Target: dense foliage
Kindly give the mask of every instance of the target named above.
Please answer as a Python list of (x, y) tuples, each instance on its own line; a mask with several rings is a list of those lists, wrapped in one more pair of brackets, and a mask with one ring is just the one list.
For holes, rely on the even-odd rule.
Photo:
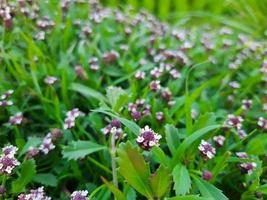
[(0, 50), (0, 124), (0, 199), (36, 199), (40, 200), (59, 199), (83, 200), (88, 199), (116, 199), (120, 200), (149, 199), (188, 200), (219, 200), (236, 199), (249, 200), (266, 198), (267, 192), (266, 158), (267, 148), (267, 57), (267, 47), (265, 41), (256, 40), (230, 27), (196, 26), (170, 26), (159, 21), (151, 15), (144, 12), (134, 14), (131, 9), (119, 10), (103, 8), (95, 1), (42, 1), (20, 0), (2, 5), (0, 10), (1, 22), (0, 31), (1, 37)]

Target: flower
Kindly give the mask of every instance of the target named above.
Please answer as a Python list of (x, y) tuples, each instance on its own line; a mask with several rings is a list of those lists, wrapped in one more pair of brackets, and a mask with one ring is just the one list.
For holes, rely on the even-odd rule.
[(143, 80), (145, 77), (145, 72), (141, 71), (137, 71), (135, 74), (135, 78), (138, 80)]
[(161, 98), (166, 101), (170, 101), (172, 96), (172, 94), (169, 88), (164, 88), (163, 90), (162, 88), (161, 94)]
[(248, 156), (246, 152), (236, 152), (236, 155), (240, 158), (244, 159), (248, 158)]
[(83, 115), (84, 114), (80, 111), (79, 110), (78, 108), (75, 108), (71, 110), (66, 113), (66, 116), (68, 117), (65, 118), (63, 128), (65, 129), (69, 129), (75, 126), (75, 121), (77, 117), (78, 119), (78, 117)]
[(212, 173), (210, 171), (206, 170), (205, 169), (202, 173), (202, 177), (203, 179), (208, 181), (212, 179)]
[(2, 155), (0, 157), (0, 174), (6, 174), (8, 175), (12, 173), (12, 171), (15, 167), (20, 165), (20, 163), (15, 157), (15, 155), (18, 149), (14, 146), (10, 145), (3, 148), (2, 149)]
[(24, 157), (27, 159), (31, 159), (38, 155), (39, 153), (39, 149), (32, 147), (31, 146), (27, 152), (26, 156)]
[(225, 126), (228, 126), (233, 127), (239, 129), (241, 129), (243, 120), (244, 119), (240, 116), (236, 116), (232, 114), (229, 114), (227, 117), (227, 119), (225, 123)]
[(20, 125), (22, 123), (23, 117), (22, 112), (19, 112), (9, 118), (9, 123), (12, 125)]
[(117, 52), (113, 50), (112, 51), (105, 53), (102, 58), (103, 63), (106, 64), (112, 63), (116, 61), (119, 57), (119, 56), (118, 52)]
[(51, 200), (51, 197), (46, 196), (45, 192), (44, 191), (44, 187), (38, 187), (40, 188), (30, 190), (30, 193), (26, 194), (21, 194), (18, 196), (18, 200)]
[(115, 139), (120, 139), (126, 136), (126, 134), (123, 134), (123, 131), (121, 127), (121, 122), (119, 120), (115, 119), (113, 119), (107, 126), (102, 129), (102, 133), (105, 135), (107, 135), (111, 134), (115, 135)]
[(0, 185), (0, 196), (4, 194), (6, 190), (4, 186)]
[(229, 86), (233, 88), (233, 89), (237, 89), (240, 88), (240, 84), (236, 81), (233, 81), (229, 83)]
[(47, 76), (44, 80), (44, 82), (48, 85), (53, 85), (57, 80), (58, 82), (58, 78), (53, 76)]
[(175, 69), (173, 69), (169, 72), (173, 79), (177, 79), (182, 77), (181, 76), (180, 72)]
[(143, 128), (142, 128), (140, 133), (136, 140), (137, 144), (143, 149), (145, 150), (149, 150), (154, 146), (159, 146), (159, 140), (161, 139), (161, 135), (160, 135), (156, 133), (150, 128), (147, 125)]
[(261, 128), (266, 130), (267, 128), (267, 119), (262, 118), (264, 117), (259, 117), (258, 122), (257, 123), (260, 128), (261, 126)]
[(42, 144), (40, 145), (39, 150), (45, 154), (49, 154), (48, 153), (55, 148), (55, 146), (52, 141), (51, 133), (48, 133), (43, 140)]
[(240, 139), (244, 139), (247, 135), (247, 133), (242, 129), (238, 130), (237, 129), (237, 133)]
[(153, 81), (150, 83), (150, 87), (151, 91), (155, 92), (159, 91), (161, 87), (160, 82), (158, 79), (157, 81)]
[(86, 190), (81, 190), (77, 191), (74, 191), (71, 195), (71, 200), (87, 200), (88, 199), (87, 194), (88, 196), (88, 191)]
[(214, 136), (213, 139), (216, 145), (216, 146), (221, 147), (222, 147), (225, 141), (225, 137), (221, 135), (217, 135), (219, 136)]
[(247, 110), (251, 108), (252, 104), (252, 100), (247, 99), (243, 99), (245, 100), (242, 100), (242, 105), (243, 103), (242, 108), (246, 110)]
[(0, 105), (1, 107), (5, 107), (13, 105), (13, 102), (9, 100), (10, 101), (4, 100), (2, 101), (0, 101)]
[(251, 162), (253, 163), (243, 163), (239, 165), (241, 170), (241, 173), (245, 173), (246, 174), (251, 175), (255, 167), (257, 166), (255, 162)]
[(14, 90), (10, 90), (12, 89), (8, 90), (4, 93), (1, 95), (0, 99), (3, 100), (4, 100), (11, 96), (14, 92)]
[(156, 115), (156, 119), (161, 122), (163, 120), (164, 116), (163, 112), (157, 112)]
[(212, 145), (204, 140), (203, 139), (198, 147), (199, 150), (201, 154), (205, 161), (206, 160), (213, 158), (215, 155), (216, 151), (214, 147), (212, 147)]

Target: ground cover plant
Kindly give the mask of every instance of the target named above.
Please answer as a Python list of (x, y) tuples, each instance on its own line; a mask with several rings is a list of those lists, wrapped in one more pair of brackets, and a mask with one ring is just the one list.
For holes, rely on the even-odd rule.
[(265, 42), (254, 38), (230, 27), (213, 27), (208, 24), (195, 26), (171, 26), (158, 20), (153, 16), (143, 11), (135, 14), (129, 7), (123, 11), (101, 7), (97, 1), (42, 1), (21, 0), (1, 4), (0, 14), (1, 18), (0, 115), (0, 199), (38, 200), (59, 199), (83, 200), (88, 199), (116, 199), (120, 200), (147, 199), (190, 200), (265, 199), (267, 192), (266, 162), (267, 140), (266, 130), (267, 126), (267, 47)]

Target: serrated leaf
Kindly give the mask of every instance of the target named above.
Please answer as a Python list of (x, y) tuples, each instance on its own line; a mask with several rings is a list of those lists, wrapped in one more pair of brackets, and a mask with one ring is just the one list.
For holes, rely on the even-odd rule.
[(54, 175), (50, 173), (42, 173), (40, 174), (36, 174), (33, 179), (33, 181), (41, 184), (47, 186), (56, 187), (57, 185), (57, 177)]
[(69, 160), (73, 159), (76, 160), (80, 158), (83, 158), (88, 155), (92, 153), (106, 149), (106, 147), (89, 141), (72, 141), (69, 145), (64, 147), (62, 152), (63, 156), (63, 158), (67, 158)]
[(214, 200), (228, 200), (228, 199), (222, 192), (222, 191), (217, 188), (213, 185), (206, 181), (198, 177), (194, 176), (194, 181), (196, 184), (199, 190), (202, 195), (203, 196), (208, 198), (212, 198)]
[(146, 164), (144, 159), (137, 147), (133, 147), (133, 145), (129, 142), (125, 143), (127, 144), (122, 144), (118, 150), (118, 156), (119, 172), (126, 180), (131, 186), (141, 194), (150, 199), (154, 196), (153, 195), (150, 187), (149, 184), (150, 171), (148, 165)]
[(123, 193), (110, 182), (108, 181), (103, 177), (101, 177), (101, 178), (104, 183), (114, 195), (115, 196), (117, 200), (126, 200), (126, 198)]
[(21, 168), (20, 175), (18, 179), (12, 182), (12, 192), (17, 194), (18, 193), (23, 192), (25, 190), (25, 186), (32, 181), (32, 180), (36, 173), (36, 165), (34, 160), (26, 160), (21, 164)]
[(191, 180), (189, 174), (189, 173), (186, 167), (181, 164), (177, 164), (175, 168), (173, 169), (172, 173), (174, 184), (174, 188), (176, 195), (184, 195), (189, 192), (189, 191), (191, 187)]
[(172, 180), (171, 182), (171, 177), (170, 173), (168, 169), (162, 165), (161, 165), (154, 174), (151, 175), (150, 179), (150, 183), (153, 193), (154, 198), (159, 198), (163, 196), (168, 190), (170, 187)]
[(170, 124), (166, 124), (165, 126), (165, 130), (166, 140), (168, 147), (172, 154), (174, 154), (174, 153), (178, 146), (180, 142), (178, 133), (178, 129), (172, 125)]

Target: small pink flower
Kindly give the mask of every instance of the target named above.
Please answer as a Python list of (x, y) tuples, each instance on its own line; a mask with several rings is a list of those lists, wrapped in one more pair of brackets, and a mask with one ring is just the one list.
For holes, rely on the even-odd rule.
[(217, 135), (219, 136), (214, 136), (213, 139), (216, 145), (216, 146), (221, 147), (223, 146), (225, 141), (225, 137), (221, 135)]
[(158, 79), (157, 81), (153, 81), (150, 83), (150, 87), (151, 91), (156, 92), (160, 90), (161, 88), (160, 82)]
[(248, 99), (244, 99), (243, 101), (242, 99), (242, 108), (246, 110), (250, 109), (252, 105), (252, 100)]
[(230, 114), (227, 116), (227, 120), (226, 120), (224, 125), (227, 127), (227, 126), (232, 127), (239, 129), (241, 129), (243, 120), (244, 119), (240, 116), (236, 116), (232, 114)]
[(57, 80), (58, 82), (58, 78), (53, 76), (47, 76), (44, 80), (44, 82), (48, 85), (53, 85)]
[(198, 147), (199, 150), (204, 160), (208, 160), (213, 158), (215, 155), (216, 151), (214, 147), (212, 147), (212, 145), (204, 140), (203, 139)]
[(23, 117), (22, 113), (20, 112), (18, 113), (16, 113), (13, 117), (12, 115), (9, 119), (9, 123), (12, 125), (20, 125), (22, 123)]
[(71, 195), (71, 200), (87, 200), (88, 198), (87, 194), (88, 196), (88, 191), (84, 190), (79, 190), (81, 191), (74, 191)]
[(265, 119), (262, 117), (259, 118), (257, 123), (259, 127), (265, 130), (267, 130), (267, 119)]
[(135, 74), (135, 78), (139, 80), (143, 80), (145, 77), (145, 72), (141, 71), (137, 71)]
[(161, 135), (158, 134), (153, 131), (149, 126), (144, 126), (146, 127), (142, 128), (140, 133), (136, 140), (137, 144), (143, 149), (145, 150), (149, 150), (154, 146), (159, 146), (159, 140), (161, 139)]

